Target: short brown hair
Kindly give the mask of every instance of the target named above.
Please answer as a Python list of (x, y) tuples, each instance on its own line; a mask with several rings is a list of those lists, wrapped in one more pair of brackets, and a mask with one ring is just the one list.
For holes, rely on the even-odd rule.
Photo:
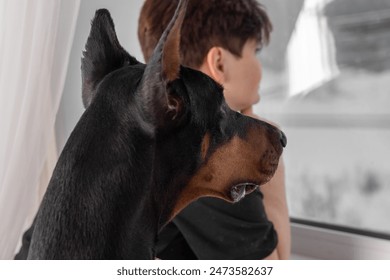
[[(228, 50), (236, 56), (241, 57), (243, 45), (250, 39), (254, 39), (261, 44), (268, 44), (270, 33), (272, 29), (272, 25), (266, 12), (263, 6), (255, 0), (194, 0), (189, 2), (182, 29), (182, 33), (180, 45), (182, 64), (194, 68), (199, 68), (202, 64), (209, 50), (214, 46), (218, 46)], [(146, 0), (142, 8), (139, 20), (138, 31), (138, 35), (144, 57), (146, 62), (149, 60), (158, 41), (173, 15), (179, 0)]]

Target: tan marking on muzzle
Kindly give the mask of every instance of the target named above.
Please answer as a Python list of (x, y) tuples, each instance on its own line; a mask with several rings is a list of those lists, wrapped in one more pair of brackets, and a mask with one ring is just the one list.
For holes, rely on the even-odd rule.
[[(220, 198), (230, 202), (234, 202), (230, 196), (230, 191), (234, 184), (248, 182), (252, 182), (259, 185), (268, 182), (276, 170), (280, 154), (274, 149), (274, 145), (269, 141), (264, 129), (260, 131), (254, 126), (248, 133), (246, 139), (235, 136), (229, 142), (225, 143), (213, 152), (202, 165), (183, 190), (173, 211), (173, 217), (191, 202), (203, 196), (208, 196)], [(211, 139), (211, 135), (206, 135), (202, 143), (201, 155), (204, 160)]]

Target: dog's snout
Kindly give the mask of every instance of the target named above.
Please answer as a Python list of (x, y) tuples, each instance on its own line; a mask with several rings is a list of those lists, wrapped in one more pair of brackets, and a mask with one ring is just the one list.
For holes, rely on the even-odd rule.
[(286, 147), (287, 143), (287, 138), (283, 131), (280, 131), (280, 140), (283, 147)]

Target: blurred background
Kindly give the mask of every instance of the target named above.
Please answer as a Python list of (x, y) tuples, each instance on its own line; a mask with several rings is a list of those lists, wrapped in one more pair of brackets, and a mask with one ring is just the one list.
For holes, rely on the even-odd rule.
[(265, 68), (261, 92), (262, 100), (255, 109), (257, 113), (279, 123), (287, 134), (289, 143), (285, 153), (288, 198), (291, 217), (334, 225), (390, 234), (390, 161), (390, 0), (312, 0), (308, 1), (298, 0), (285, 1), (263, 0), (271, 16), (274, 26), (271, 43), (259, 56)]

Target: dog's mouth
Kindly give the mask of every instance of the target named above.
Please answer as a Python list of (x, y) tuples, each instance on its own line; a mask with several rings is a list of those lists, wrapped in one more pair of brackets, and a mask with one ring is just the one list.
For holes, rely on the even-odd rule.
[(259, 185), (254, 183), (242, 183), (235, 185), (231, 188), (230, 193), (231, 198), (233, 201), (235, 203), (239, 201), (243, 198), (244, 198), (246, 194), (248, 194), (252, 192), (259, 187)]

